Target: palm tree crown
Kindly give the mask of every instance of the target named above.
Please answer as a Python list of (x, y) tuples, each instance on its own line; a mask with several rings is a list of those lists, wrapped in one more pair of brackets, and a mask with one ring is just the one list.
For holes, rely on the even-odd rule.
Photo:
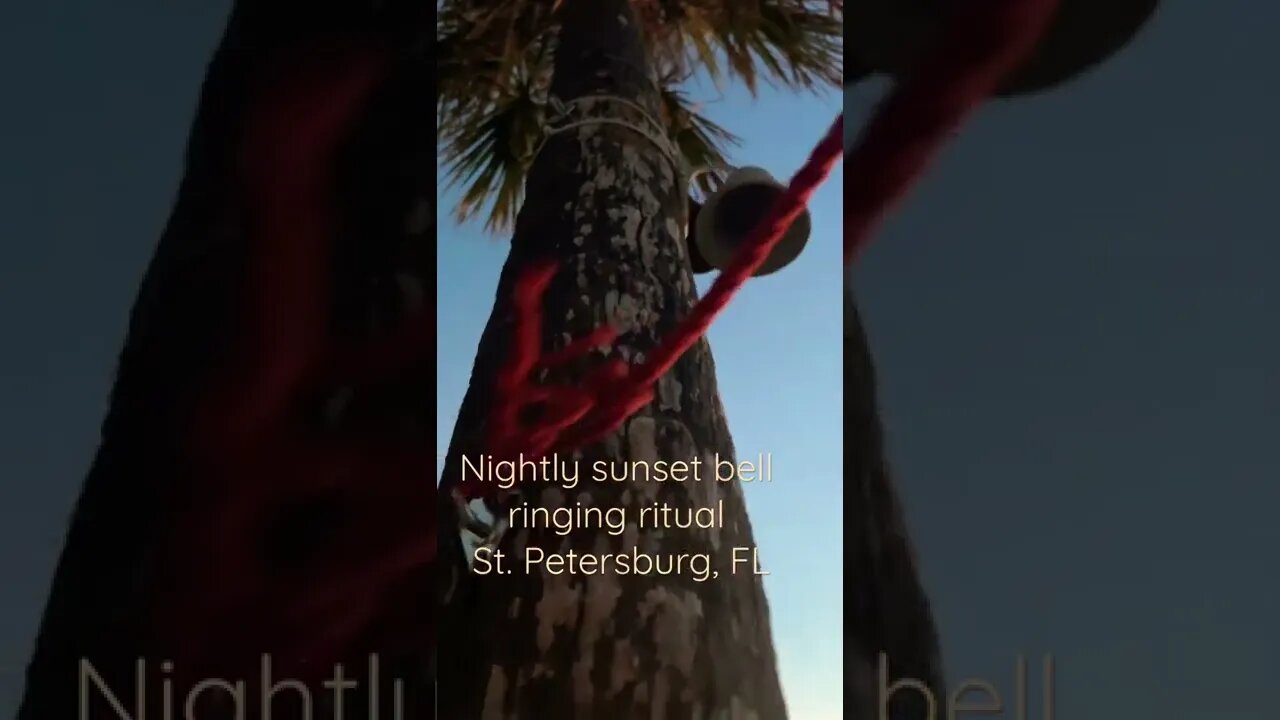
[[(590, 0), (439, 0), (437, 30), (437, 117), (442, 161), (449, 184), (461, 188), (461, 197), (453, 212), (460, 222), (487, 211), (486, 228), (495, 232), (510, 229), (522, 200), (525, 176), (552, 118), (552, 99), (548, 97), (556, 39), (558, 8), (565, 2)], [(839, 0), (633, 0), (657, 82), (663, 128), (689, 168), (719, 167), (725, 164), (725, 151), (737, 138), (728, 130), (705, 117), (683, 84), (699, 73), (719, 86), (724, 81), (739, 81), (754, 94), (762, 80), (801, 91), (841, 87), (843, 12)], [(707, 173), (698, 181), (704, 191), (712, 188), (716, 175)]]

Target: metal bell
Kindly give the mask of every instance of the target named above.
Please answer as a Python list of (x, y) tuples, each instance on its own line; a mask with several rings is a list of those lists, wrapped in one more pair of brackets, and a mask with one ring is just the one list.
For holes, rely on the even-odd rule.
[[(785, 187), (764, 169), (756, 167), (743, 167), (732, 170), (722, 185), (701, 204), (690, 199), (689, 229), (686, 237), (691, 267), (696, 274), (714, 269), (723, 270), (731, 261), (743, 243), (768, 212)], [(755, 273), (757, 277), (775, 272), (794, 261), (808, 241), (811, 231), (811, 221), (807, 208), (790, 227)]]

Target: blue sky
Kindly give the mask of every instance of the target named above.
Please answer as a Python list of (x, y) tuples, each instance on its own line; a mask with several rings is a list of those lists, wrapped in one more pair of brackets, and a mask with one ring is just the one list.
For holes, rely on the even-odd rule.
[[(842, 456), (841, 167), (837, 169), (810, 204), (813, 234), (802, 256), (782, 271), (750, 282), (710, 330), (720, 389), (740, 459), (772, 452), (775, 481), (770, 485), (746, 485), (748, 505), (763, 565), (771, 573), (766, 582), (783, 683), (793, 717), (805, 720), (842, 719)], [(440, 195), (438, 251), (438, 446), (447, 447), (457, 410), (466, 387), (478, 339), (490, 310), (506, 246), (505, 238), (485, 234), (479, 221), (459, 227), (449, 217), (451, 194)], [(704, 112), (743, 140), (730, 157), (732, 163), (764, 167), (784, 182), (801, 165), (843, 107), (839, 93), (821, 97), (764, 88), (755, 100), (743, 89), (729, 87), (722, 94), (702, 93), (709, 100)], [(704, 276), (699, 285), (704, 290), (713, 276)]]

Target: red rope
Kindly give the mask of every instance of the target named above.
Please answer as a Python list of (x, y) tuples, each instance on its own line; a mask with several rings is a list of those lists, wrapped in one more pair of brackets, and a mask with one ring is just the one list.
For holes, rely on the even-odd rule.
[[(534, 369), (556, 367), (616, 338), (613, 328), (601, 328), (550, 356), (541, 356), (541, 297), (557, 269), (551, 263), (534, 266), (516, 285), (513, 297), (516, 317), (515, 341), (510, 361), (497, 378), (488, 447), (495, 456), (536, 458), (580, 448), (609, 434), (651, 401), (655, 382), (700, 338), (777, 244), (842, 155), (844, 118), (841, 114), (732, 261), (679, 326), (661, 341), (645, 362), (632, 368), (616, 358), (609, 360), (577, 387), (537, 385), (532, 379)], [(907, 79), (898, 84), (866, 127), (854, 151), (845, 196), (845, 262), (850, 263), (883, 218), (905, 194), (955, 128), (988, 97), (1033, 48), (1057, 8), (1057, 0), (990, 0), (960, 3), (939, 45)], [(468, 483), (456, 488), (466, 498), (494, 492), (492, 484)], [(520, 410), (541, 404), (544, 413), (536, 423), (520, 424)]]
[[(221, 481), (197, 486), (213, 498), (207, 506), (197, 502), (175, 542), (176, 583), (154, 620), (157, 641), (197, 667), (240, 665), (268, 647), (288, 658), (291, 669), (322, 669), (326, 661), (345, 657), (359, 647), (379, 648), (377, 627), (431, 620), (414, 602), (423, 595), (402, 585), (405, 575), (419, 576), (435, 559), (434, 489), (426, 482), (426, 454), (419, 449), (382, 447), (360, 441), (329, 449), (292, 429), (298, 396), (336, 366), (378, 374), (402, 367), (423, 350), (424, 325), (414, 325), (390, 345), (349, 353), (326, 338), (329, 248), (333, 219), (326, 211), (334, 150), (378, 71), (369, 64), (350, 72), (344, 101), (331, 94), (325, 108), (286, 101), (268, 106), (248, 137), (268, 143), (250, 181), (261, 205), (258, 269), (250, 275), (249, 361), (243, 373), (213, 388), (193, 451), (198, 458), (221, 458), (210, 470)], [(597, 368), (579, 387), (542, 386), (533, 382), (534, 369), (558, 367), (616, 339), (616, 329), (604, 327), (554, 353), (542, 353), (541, 298), (558, 268), (546, 263), (532, 266), (514, 285), (515, 337), (510, 359), (497, 376), (487, 449), (498, 457), (534, 457), (579, 448), (612, 432), (652, 400), (654, 383), (699, 339), (777, 243), (842, 156), (843, 120), (840, 116), (707, 294), (639, 366), (612, 359)], [(853, 174), (845, 196), (845, 254), (847, 263), (962, 118), (982, 101), (1029, 50), (1055, 8), (1053, 0), (973, 0), (959, 12), (938, 50), (882, 104), (853, 153)], [(271, 511), (302, 493), (336, 489), (360, 510), (367, 537), (343, 545), (341, 562), (308, 575), (301, 593), (263, 567), (256, 539)], [(431, 628), (389, 628), (404, 643), (430, 642)], [(545, 407), (539, 422), (522, 425), (519, 411), (539, 403)], [(456, 489), (473, 497), (493, 485), (470, 483)], [(239, 633), (220, 632), (226, 623), (239, 626)], [(325, 96), (303, 92), (305, 104)], [(279, 120), (308, 120), (294, 128)]]

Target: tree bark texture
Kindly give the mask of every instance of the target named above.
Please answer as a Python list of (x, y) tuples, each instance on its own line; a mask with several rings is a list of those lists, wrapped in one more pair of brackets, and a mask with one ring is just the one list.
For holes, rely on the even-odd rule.
[[(584, 480), (571, 490), (551, 485), (528, 491), (529, 505), (552, 508), (585, 505), (626, 508), (629, 525), (621, 535), (586, 528), (561, 536), (550, 530), (513, 527), (502, 546), (514, 564), (512, 574), (477, 577), (467, 570), (452, 503), (441, 503), (442, 620), (439, 647), (439, 717), (455, 720), (528, 720), (727, 719), (781, 720), (787, 716), (777, 676), (767, 605), (760, 579), (744, 569), (729, 571), (730, 547), (755, 545), (739, 483), (597, 483)], [(459, 481), (463, 453), (479, 457), (495, 371), (506, 358), (512, 331), (509, 295), (515, 277), (534, 259), (553, 258), (562, 264), (544, 303), (544, 347), (553, 349), (609, 320), (624, 332), (612, 351), (627, 361), (638, 362), (687, 312), (697, 298), (683, 241), (687, 177), (655, 145), (633, 129), (594, 123), (553, 135), (531, 169), (509, 256), (500, 279), (495, 309), (484, 331), (443, 471), (443, 489)], [(604, 441), (575, 454), (582, 468), (599, 459), (610, 462), (731, 458), (734, 450), (718, 393), (712, 356), (705, 341), (698, 344), (660, 381), (655, 400)], [(563, 100), (604, 93), (631, 100), (656, 117), (657, 96), (638, 26), (628, 0), (565, 3), (551, 94)], [(539, 547), (549, 552), (628, 553), (635, 547), (652, 554), (709, 553), (720, 577), (699, 583), (689, 575), (551, 574), (539, 567), (525, 573), (524, 548)], [(725, 526), (710, 530), (637, 529), (637, 511), (656, 502), (683, 508), (711, 506), (724, 500)], [(642, 126), (640, 114), (619, 102), (584, 101), (583, 115), (617, 117)], [(585, 366), (547, 376), (549, 382), (580, 382)]]
[[(851, 288), (846, 286), (844, 315), (845, 331), (845, 481), (851, 500), (846, 503), (845, 532), (850, 581), (846, 588), (846, 716), (859, 720), (880, 720), (882, 716), (881, 658), (886, 661), (888, 687), (902, 678), (919, 681), (931, 690), (943, 713), (944, 683), (937, 634), (927, 596), (921, 584), (903, 513), (885, 453), (872, 357)], [(894, 693), (888, 708), (888, 720), (930, 720), (929, 709), (921, 695), (912, 689)]]
[[(272, 53), (294, 41), (327, 31), (359, 29), (395, 33), (402, 58), (343, 160), (343, 211), (357, 224), (339, 246), (341, 277), (337, 278), (336, 320), (349, 335), (373, 332), (406, 304), (391, 287), (417, 285), (416, 295), (425, 296), (434, 283), (429, 252), (433, 235), (433, 122), (429, 113), (425, 14), (413, 3), (270, 0), (235, 4), (223, 38), (210, 63), (186, 151), (185, 170), (174, 207), (136, 297), (97, 452), (73, 512), (29, 666), (18, 720), (78, 718), (77, 695), (80, 660), (88, 660), (111, 688), (131, 703), (144, 607), (155, 568), (158, 531), (175, 489), (192, 473), (180, 451), (195, 398), (233, 336), (235, 300), (247, 247), (234, 164), (249, 90)], [(416, 426), (426, 443), (428, 388), (425, 367), (419, 382), (394, 394), (418, 419)], [(430, 685), (425, 653), (411, 676), (421, 694)]]

